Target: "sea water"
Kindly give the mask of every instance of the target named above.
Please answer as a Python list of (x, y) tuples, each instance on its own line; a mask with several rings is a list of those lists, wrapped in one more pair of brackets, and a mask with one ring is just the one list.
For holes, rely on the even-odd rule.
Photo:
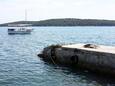
[(49, 45), (56, 44), (60, 44), (79, 43), (88, 43), (101, 44), (106, 45), (115, 46), (115, 27), (31, 27), (35, 30), (30, 34), (24, 34), (22, 35), (18, 34), (12, 35), (8, 35), (7, 30), (8, 27), (0, 27), (0, 86), (115, 86), (115, 79), (109, 78), (92, 73), (86, 70), (80, 70), (67, 67), (58, 66), (56, 65), (45, 62), (36, 55), (41, 52), (43, 48)]

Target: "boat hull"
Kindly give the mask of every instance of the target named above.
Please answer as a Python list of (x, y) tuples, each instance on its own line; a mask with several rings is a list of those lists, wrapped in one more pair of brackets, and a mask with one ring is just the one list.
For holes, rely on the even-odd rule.
[(31, 34), (31, 32), (19, 31), (11, 31), (13, 32), (9, 31), (8, 30), (8, 34)]
[(8, 34), (30, 34), (32, 31), (32, 29), (24, 28), (9, 28), (8, 30)]

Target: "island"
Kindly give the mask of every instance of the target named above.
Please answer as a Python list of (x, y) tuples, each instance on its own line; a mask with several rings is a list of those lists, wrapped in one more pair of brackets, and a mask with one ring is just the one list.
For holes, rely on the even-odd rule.
[(8, 23), (0, 24), (0, 26), (13, 26), (19, 24), (24, 24), (30, 26), (28, 25), (35, 26), (115, 26), (115, 20), (106, 20), (92, 19), (83, 19), (69, 18), (63, 18), (61, 19), (50, 19), (46, 20), (34, 21), (20, 21), (12, 22)]

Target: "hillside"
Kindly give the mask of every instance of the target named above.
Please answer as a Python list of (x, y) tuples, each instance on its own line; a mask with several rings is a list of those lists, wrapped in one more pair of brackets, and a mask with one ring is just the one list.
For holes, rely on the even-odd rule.
[(115, 26), (115, 21), (113, 20), (104, 20), (90, 19), (78, 19), (66, 18), (68, 19), (64, 18), (66, 19), (51, 19), (47, 20), (35, 21), (20, 21), (8, 23), (2, 24), (0, 24), (0, 26), (8, 26), (10, 23), (10, 25), (15, 24), (30, 24), (32, 26)]

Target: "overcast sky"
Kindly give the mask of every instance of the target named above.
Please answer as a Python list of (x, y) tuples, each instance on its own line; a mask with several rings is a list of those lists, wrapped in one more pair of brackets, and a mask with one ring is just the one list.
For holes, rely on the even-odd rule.
[(58, 18), (74, 18), (91, 19), (104, 19), (115, 20), (115, 0), (0, 0), (0, 23), (2, 23), (16, 21), (24, 20), (25, 18), (25, 10), (27, 10), (27, 20), (33, 21), (33, 20), (35, 21), (47, 19)]

